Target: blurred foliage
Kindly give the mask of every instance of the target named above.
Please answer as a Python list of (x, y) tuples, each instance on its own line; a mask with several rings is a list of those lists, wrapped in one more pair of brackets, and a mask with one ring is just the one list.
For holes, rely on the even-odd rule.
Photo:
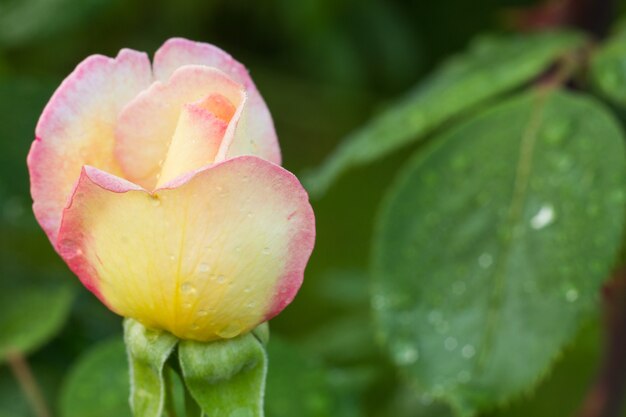
[[(458, 355), (467, 343), (456, 340), (455, 348), (426, 323), (432, 303), (442, 296), (459, 326), (475, 316), (464, 308), (489, 295), (489, 274), (479, 289), (467, 272), (447, 271), (451, 268), (478, 269), (485, 244), (497, 264), (498, 239), (483, 225), (500, 218), (510, 192), (521, 138), (519, 125), (529, 109), (521, 104), (488, 126), (467, 130), (479, 118), (501, 112), (499, 100), (510, 100), (564, 60), (587, 60), (573, 70), (574, 87), (599, 95), (623, 120), (626, 88), (626, 51), (622, 25), (606, 42), (572, 31), (535, 35), (510, 34), (504, 17), (511, 8), (535, 4), (530, 0), (444, 0), (436, 2), (399, 0), (268, 0), (264, 2), (201, 0), (0, 0), (0, 309), (1, 345), (27, 351), (35, 375), (56, 416), (129, 416), (127, 368), (121, 340), (121, 321), (86, 291), (60, 261), (32, 217), (25, 160), (40, 112), (56, 86), (89, 53), (112, 55), (125, 46), (153, 53), (164, 40), (175, 35), (217, 44), (245, 63), (272, 111), (281, 142), (286, 167), (296, 173), (314, 172), (309, 184), (327, 192), (313, 201), (319, 234), (303, 288), (292, 305), (272, 322), (266, 407), (268, 417), (300, 416), (450, 417), (455, 414), (428, 375), (456, 375), (464, 369), (448, 352)], [(607, 109), (592, 100), (558, 92), (544, 117), (546, 129), (555, 117), (576, 117), (571, 145), (539, 150), (555, 160), (533, 172), (540, 187), (523, 215), (537, 214), (541, 201), (553, 201), (554, 232), (577, 234), (566, 242), (553, 242), (548, 235), (534, 241), (521, 238), (519, 245), (536, 248), (514, 258), (518, 274), (537, 272), (546, 291), (534, 310), (518, 290), (509, 293), (520, 311), (508, 318), (514, 323), (525, 321), (529, 326), (498, 341), (512, 380), (518, 370), (537, 383), (522, 387), (501, 383), (502, 397), (478, 402), (484, 417), (573, 415), (596, 374), (601, 356), (601, 329), (596, 292), (610, 267), (622, 221), (605, 210), (589, 219), (587, 201), (599, 204), (615, 194), (615, 180), (604, 177), (607, 170), (622, 173), (621, 126), (614, 128)], [(390, 314), (406, 306), (391, 303), (387, 321), (407, 335), (420, 358), (409, 366), (398, 362), (397, 346), (389, 343), (391, 329), (372, 319), (371, 304), (380, 308), (381, 283), (401, 294), (417, 312), (404, 311), (413, 325), (401, 330), (403, 314)], [(8, 367), (0, 368), (0, 417), (33, 417)], [(370, 291), (371, 254), (376, 255), (375, 290)], [(456, 230), (472, 250), (460, 257)], [(403, 245), (403, 238), (423, 236), (420, 247)], [(578, 181), (578, 192), (563, 193), (562, 185)], [(595, 144), (588, 152), (573, 145), (586, 139)], [(397, 264), (381, 263), (381, 247), (389, 255)], [(594, 180), (587, 184), (580, 172), (594, 172)], [(466, 300), (454, 298), (461, 281)], [(521, 341), (538, 342), (530, 354)], [(468, 326), (462, 330), (469, 339), (477, 325)], [(400, 362), (412, 359), (411, 350), (404, 350)], [(382, 229), (395, 221), (396, 235)], [(458, 168), (460, 154), (468, 161), (466, 168)], [(566, 221), (563, 210), (580, 220)], [(383, 198), (387, 209), (377, 218)], [(373, 250), (374, 224), (379, 225)]]

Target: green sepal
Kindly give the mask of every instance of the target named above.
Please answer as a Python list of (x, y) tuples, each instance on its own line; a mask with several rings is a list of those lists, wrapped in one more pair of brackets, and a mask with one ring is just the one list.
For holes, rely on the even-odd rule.
[(269, 343), (270, 335), (269, 326), (267, 322), (265, 322), (256, 327), (252, 332), (255, 337), (260, 341), (263, 346), (265, 346)]
[(192, 341), (181, 341), (179, 346), (178, 353), (181, 368), (186, 387), (208, 417), (226, 416), (233, 417), (262, 417), (267, 363), (266, 353), (262, 343), (256, 333), (268, 335), (263, 329), (231, 339), (221, 340), (204, 343)]
[(166, 392), (166, 382), (164, 376), (165, 363), (179, 340), (176, 337), (164, 331), (148, 329), (135, 320), (126, 318), (124, 322), (124, 337), (129, 362), (131, 391), (130, 400), (131, 408), (135, 417), (161, 417), (164, 408)]

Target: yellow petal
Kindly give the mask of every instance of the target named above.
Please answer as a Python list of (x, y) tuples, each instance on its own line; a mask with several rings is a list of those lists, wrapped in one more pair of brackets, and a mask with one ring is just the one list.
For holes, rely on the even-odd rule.
[(282, 168), (256, 157), (244, 156), (211, 166), (164, 189), (160, 189), (151, 194), (130, 183), (92, 168), (84, 170), (70, 205), (65, 211), (59, 237), (58, 250), (72, 269), (90, 289), (118, 314), (136, 319), (148, 326), (165, 329), (182, 338), (204, 341), (232, 337), (249, 330), (280, 312), (294, 297), (302, 281), (305, 266), (312, 250), (315, 235), (313, 214), (306, 193), (294, 176)]

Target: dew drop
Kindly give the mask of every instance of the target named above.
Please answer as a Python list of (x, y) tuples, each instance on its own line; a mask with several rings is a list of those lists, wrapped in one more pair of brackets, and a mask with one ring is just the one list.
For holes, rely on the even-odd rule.
[(241, 332), (242, 331), (241, 327), (238, 323), (234, 322), (223, 327), (216, 332), (217, 335), (223, 338), (232, 338), (238, 336)]
[(449, 351), (453, 351), (458, 345), (457, 339), (453, 337), (449, 337), (445, 339), (444, 344), (445, 349)]
[(493, 256), (488, 253), (484, 253), (479, 256), (478, 261), (479, 266), (484, 269), (488, 269), (493, 263)]
[(250, 286), (246, 286), (243, 291), (245, 292), (243, 293), (250, 293), (252, 291), (252, 287)]
[(191, 327), (192, 328), (190, 329), (195, 331), (199, 329), (200, 327), (197, 323), (193, 323)]
[(571, 288), (565, 292), (565, 297), (568, 302), (574, 302), (579, 298), (579, 294), (578, 290), (574, 288)]
[(440, 334), (444, 334), (448, 332), (450, 327), (448, 322), (446, 321), (439, 321), (435, 326), (435, 330)]
[(567, 120), (562, 120), (560, 121), (556, 121), (547, 126), (543, 132), (546, 142), (553, 144), (557, 144), (567, 137), (571, 129), (571, 123)]
[(181, 286), (181, 291), (185, 294), (186, 294), (190, 295), (196, 293), (197, 291), (194, 285), (190, 282), (184, 282)]
[(530, 224), (532, 228), (537, 230), (542, 229), (550, 224), (554, 221), (555, 216), (555, 212), (553, 207), (549, 204), (544, 204), (540, 209), (530, 220)]
[(264, 249), (263, 247), (262, 254), (265, 255), (269, 255), (271, 252), (269, 247), (265, 247)]
[(222, 284), (226, 282), (226, 277), (223, 275), (218, 275), (216, 279), (216, 282), (220, 284)]
[(457, 380), (458, 382), (463, 384), (469, 382), (471, 378), (471, 374), (467, 371), (460, 371), (457, 375)]
[(203, 263), (205, 262), (201, 263), (200, 263), (198, 267), (198, 271), (201, 273), (207, 273), (210, 269), (210, 267), (208, 263)]
[(461, 281), (456, 281), (452, 286), (452, 290), (455, 295), (461, 295), (465, 292), (466, 288), (466, 286), (465, 282)]
[(468, 359), (472, 358), (475, 354), (476, 353), (475, 349), (472, 345), (468, 344), (462, 347), (461, 353), (464, 358)]
[(375, 294), (372, 298), (372, 299), (371, 303), (373, 308), (377, 310), (384, 309), (387, 305), (386, 299), (384, 295), (380, 294)]
[(395, 361), (398, 365), (409, 365), (415, 363), (419, 358), (419, 352), (415, 347), (408, 343), (403, 343), (395, 347), (393, 354)]
[(433, 310), (428, 313), (428, 321), (432, 324), (436, 324), (442, 321), (442, 316), (440, 312), (436, 310)]
[(198, 309), (197, 315), (200, 317), (206, 317), (208, 315), (208, 311), (204, 309), (200, 309), (199, 311)]

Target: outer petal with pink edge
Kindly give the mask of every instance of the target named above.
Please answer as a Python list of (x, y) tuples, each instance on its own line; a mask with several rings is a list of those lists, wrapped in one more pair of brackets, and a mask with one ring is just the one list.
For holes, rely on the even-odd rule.
[(301, 284), (305, 267), (313, 247), (315, 234), (313, 213), (306, 192), (292, 174), (278, 166), (253, 156), (242, 156), (214, 165), (184, 179), (175, 188), (159, 189), (151, 194), (130, 183), (92, 168), (85, 168), (70, 205), (65, 211), (59, 237), (59, 251), (70, 267), (90, 289), (114, 311), (121, 315), (134, 318), (151, 327), (165, 329), (182, 338), (205, 341), (233, 337), (278, 314), (294, 297)]
[(212, 45), (180, 38), (171, 38), (156, 53), (154, 59), (154, 72), (156, 78), (163, 81), (169, 79), (176, 69), (188, 65), (203, 65), (219, 69), (244, 86), (249, 96), (248, 102), (241, 119), (241, 125), (226, 155), (227, 159), (238, 155), (249, 154), (256, 155), (277, 164), (281, 164), (281, 155), (276, 134), (270, 113), (245, 67), (226, 52)]
[(55, 241), (63, 209), (66, 205), (83, 166), (89, 164), (116, 174), (120, 173), (120, 169), (113, 155), (115, 121), (122, 107), (153, 81), (149, 60), (146, 54), (130, 50), (122, 50), (115, 59), (97, 55), (87, 58), (70, 74), (56, 91), (44, 110), (36, 128), (36, 139), (32, 146), (28, 159), (35, 215), (50, 239)]

